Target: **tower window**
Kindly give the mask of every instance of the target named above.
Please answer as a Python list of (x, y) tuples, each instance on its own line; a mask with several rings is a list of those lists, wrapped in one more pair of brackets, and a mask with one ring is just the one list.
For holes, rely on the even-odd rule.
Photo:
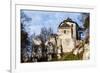
[(66, 30), (64, 30), (64, 34), (66, 34)]

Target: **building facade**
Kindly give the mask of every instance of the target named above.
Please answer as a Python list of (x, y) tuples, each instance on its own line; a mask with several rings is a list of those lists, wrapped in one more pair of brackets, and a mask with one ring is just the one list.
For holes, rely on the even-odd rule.
[(66, 20), (65, 20), (62, 22), (61, 23), (58, 27), (58, 34), (57, 32), (58, 35), (57, 40), (57, 44), (58, 48), (61, 47), (63, 52), (63, 53), (70, 52), (75, 48), (76, 32), (76, 24), (69, 18)]

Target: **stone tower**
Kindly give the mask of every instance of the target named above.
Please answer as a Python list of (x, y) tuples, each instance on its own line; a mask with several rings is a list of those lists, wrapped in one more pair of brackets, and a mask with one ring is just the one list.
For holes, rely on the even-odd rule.
[(68, 19), (63, 21), (63, 23), (62, 21), (58, 27), (58, 38), (57, 43), (58, 47), (62, 46), (62, 49), (63, 53), (70, 52), (75, 48), (76, 32), (76, 23), (69, 18), (66, 18)]

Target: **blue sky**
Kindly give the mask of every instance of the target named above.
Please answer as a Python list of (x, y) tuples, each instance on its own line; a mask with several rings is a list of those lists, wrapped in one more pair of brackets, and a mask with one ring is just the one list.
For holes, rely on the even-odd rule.
[(46, 27), (47, 28), (51, 27), (55, 33), (57, 32), (57, 28), (61, 22), (69, 17), (70, 18), (74, 21), (78, 23), (78, 25), (82, 27), (83, 26), (83, 22), (80, 21), (80, 20), (82, 17), (81, 13), (77, 12), (78, 13), (74, 12), (55, 12), (45, 11), (41, 11), (27, 10), (21, 10), (21, 12), (24, 12), (30, 19), (31, 17), (31, 21), (26, 23), (26, 27), (25, 28), (26, 30), (29, 34), (30, 35), (34, 34), (32, 33), (39, 34), (42, 27)]

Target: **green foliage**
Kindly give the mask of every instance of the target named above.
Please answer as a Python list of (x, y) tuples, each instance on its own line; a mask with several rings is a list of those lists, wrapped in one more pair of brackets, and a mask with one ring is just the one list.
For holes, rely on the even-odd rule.
[(83, 53), (82, 53), (75, 55), (71, 52), (69, 53), (64, 53), (62, 57), (60, 58), (62, 59), (57, 59), (56, 57), (51, 60), (53, 61), (67, 61), (78, 60), (82, 60), (82, 57)]
[(62, 59), (65, 60), (78, 60), (81, 59), (77, 56), (79, 55), (75, 55), (71, 53), (67, 53), (69, 54), (64, 54), (64, 55)]

